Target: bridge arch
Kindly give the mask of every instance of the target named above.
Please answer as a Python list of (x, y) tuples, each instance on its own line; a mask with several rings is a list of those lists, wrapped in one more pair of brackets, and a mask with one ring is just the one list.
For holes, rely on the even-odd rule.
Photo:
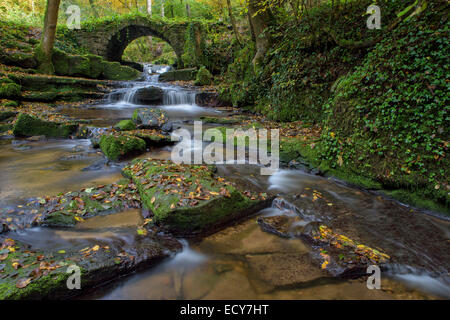
[(78, 44), (86, 48), (90, 53), (101, 56), (108, 61), (121, 61), (123, 53), (127, 46), (135, 39), (145, 36), (153, 36), (161, 39), (167, 42), (173, 49), (178, 59), (179, 66), (183, 66), (181, 58), (184, 52), (188, 22), (184, 21), (171, 22), (166, 20), (156, 19), (139, 15), (141, 16), (128, 16), (103, 20), (87, 25), (82, 25), (81, 30), (73, 30), (76, 39)]

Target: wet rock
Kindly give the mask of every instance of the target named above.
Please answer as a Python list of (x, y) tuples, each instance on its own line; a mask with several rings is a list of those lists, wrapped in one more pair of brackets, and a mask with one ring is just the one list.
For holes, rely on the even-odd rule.
[(163, 82), (174, 81), (190, 81), (195, 79), (196, 77), (197, 69), (195, 68), (187, 68), (189, 69), (184, 69), (169, 71), (161, 74), (159, 78), (159, 81)]
[(216, 92), (207, 91), (204, 91), (197, 93), (196, 97), (195, 95), (196, 104), (203, 107), (212, 107), (210, 108), (227, 106), (228, 104), (221, 100), (219, 94)]
[(140, 138), (134, 136), (122, 134), (107, 134), (102, 136), (99, 143), (100, 147), (103, 152), (110, 160), (117, 161), (123, 159), (129, 158), (131, 156), (140, 154), (146, 151), (146, 142)]
[(97, 171), (103, 169), (108, 162), (108, 160), (104, 159), (102, 159), (97, 161), (91, 165), (82, 169), (81, 171)]
[(138, 128), (143, 129), (161, 128), (164, 125), (170, 121), (166, 112), (158, 108), (140, 108), (135, 110), (133, 114), (132, 119), (138, 126)]
[(287, 287), (300, 285), (319, 280), (319, 279), (329, 277), (327, 273), (317, 267), (309, 253), (273, 253), (275, 254), (261, 255), (247, 255), (246, 258), (251, 269), (258, 278), (272, 286), (277, 287)]
[(125, 131), (134, 130), (136, 129), (136, 127), (135, 123), (131, 120), (121, 120), (121, 121), (117, 123), (114, 127), (114, 129), (121, 131)]
[(40, 136), (42, 135), (47, 137), (62, 138), (66, 138), (75, 133), (78, 127), (78, 124), (70, 123), (60, 123), (42, 120), (33, 116), (23, 113), (18, 116), (12, 132), (16, 136)]
[(258, 217), (257, 221), (263, 231), (274, 234), (278, 236), (286, 238), (299, 237), (302, 233), (303, 227), (306, 223), (297, 216), (292, 216), (280, 215), (281, 216)]
[(45, 140), (46, 138), (46, 136), (45, 135), (42, 135), (38, 136), (33, 136), (26, 139), (26, 140), (34, 142), (41, 141)]
[(215, 174), (214, 166), (198, 165), (178, 165), (170, 161), (145, 159), (147, 160), (134, 160), (131, 165), (124, 168), (123, 172), (126, 176), (131, 178), (138, 188), (144, 207), (151, 210), (154, 214), (154, 222), (173, 233), (186, 236), (203, 235), (211, 233), (234, 221), (257, 212), (268, 205), (272, 199), (266, 199), (267, 195), (244, 192), (234, 185)]
[(148, 148), (153, 147), (158, 147), (168, 145), (173, 143), (170, 136), (167, 133), (157, 129), (139, 129), (141, 130), (136, 130), (128, 131), (127, 134), (141, 139), (144, 140)]
[(134, 96), (134, 99), (135, 103), (142, 104), (152, 104), (157, 103), (162, 101), (163, 95), (163, 91), (161, 88), (150, 86), (152, 87), (148, 87), (137, 89), (137, 90)]
[[(126, 245), (119, 241), (103, 243), (101, 241), (89, 248), (83, 248), (78, 245), (72, 248), (56, 251), (41, 251), (33, 246), (32, 251), (28, 245), (11, 239), (0, 238), (1, 248), (7, 250), (14, 245), (15, 250), (14, 257), (11, 255), (5, 259), (3, 270), (4, 276), (0, 277), (0, 299), (66, 299), (82, 293), (94, 287), (139, 269), (153, 265), (181, 249), (181, 244), (174, 238), (162, 235), (151, 234), (146, 237), (135, 236), (131, 243)], [(70, 290), (67, 285), (67, 280), (74, 272), (68, 272), (70, 266), (77, 266), (81, 272), (81, 281), (80, 290)], [(16, 271), (12, 266), (12, 259), (19, 259), (19, 267)], [(130, 234), (136, 229), (131, 228)], [(39, 265), (34, 263), (39, 260)]]

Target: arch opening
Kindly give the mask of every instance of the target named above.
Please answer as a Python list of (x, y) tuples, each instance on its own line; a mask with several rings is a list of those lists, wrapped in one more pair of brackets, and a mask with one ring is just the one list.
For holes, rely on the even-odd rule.
[(147, 63), (159, 65), (175, 65), (177, 62), (177, 56), (173, 48), (164, 40), (156, 37), (150, 36), (146, 36), (135, 39), (131, 42), (125, 49), (123, 54), (121, 58), (122, 61), (137, 63)]

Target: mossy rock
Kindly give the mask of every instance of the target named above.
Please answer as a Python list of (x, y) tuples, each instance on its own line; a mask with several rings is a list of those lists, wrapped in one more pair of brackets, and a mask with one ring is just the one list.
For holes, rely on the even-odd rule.
[(16, 116), (17, 112), (11, 111), (0, 111), (0, 121), (4, 121), (11, 118)]
[(131, 120), (122, 120), (113, 127), (116, 129), (122, 131), (126, 131), (135, 130), (136, 128), (136, 127), (135, 123)]
[(130, 135), (143, 139), (146, 143), (147, 147), (163, 146), (175, 143), (171, 140), (171, 136), (165, 133), (164, 134), (161, 130), (155, 129), (138, 129), (140, 130), (136, 130), (128, 131), (127, 134)]
[(261, 209), (269, 204), (266, 194), (250, 195), (239, 190), (235, 185), (216, 175), (214, 166), (200, 165), (179, 165), (172, 162), (163, 160), (140, 159), (135, 161), (130, 165), (124, 168), (124, 174), (132, 179), (139, 191), (143, 205), (154, 213), (153, 221), (174, 234), (186, 236), (203, 235), (211, 233), (231, 222), (239, 219)]
[(0, 78), (0, 98), (15, 98), (20, 97), (21, 93), (21, 86), (16, 83), (10, 79), (8, 78)]
[(171, 71), (166, 72), (160, 75), (159, 79), (161, 82), (174, 81), (191, 81), (195, 79), (196, 77), (196, 71), (198, 71), (194, 68), (191, 68), (187, 69), (183, 69)]
[(86, 57), (78, 55), (70, 55), (60, 50), (55, 49), (52, 56), (52, 61), (55, 69), (55, 73), (59, 75), (68, 76), (83, 76), (90, 77), (90, 60)]
[(11, 124), (6, 124), (0, 123), (0, 133), (7, 132), (7, 131), (12, 129), (13, 127), (13, 125)]
[(37, 66), (37, 62), (33, 54), (19, 51), (11, 52), (5, 52), (7, 51), (0, 53), (0, 63), (7, 65), (20, 67), (23, 68), (36, 68)]
[(206, 67), (201, 67), (198, 71), (196, 76), (195, 85), (203, 86), (205, 85), (209, 85), (212, 83), (212, 79), (213, 79), (212, 75)]
[[(1, 263), (0, 292), (0, 300), (68, 299), (109, 281), (129, 273), (137, 268), (154, 264), (162, 260), (171, 254), (181, 250), (181, 244), (175, 239), (167, 236), (163, 237), (155, 234), (150, 237), (138, 237), (132, 245), (136, 249), (131, 260), (128, 256), (120, 256), (124, 249), (121, 245), (112, 243), (107, 246), (98, 245), (90, 248), (84, 248), (79, 244), (72, 247), (63, 246), (59, 249), (55, 249), (51, 251), (43, 250), (34, 244), (24, 243), (8, 238), (0, 238), (0, 244), (1, 252), (7, 256)], [(75, 273), (69, 271), (69, 267), (74, 265), (80, 268), (80, 289), (69, 289), (67, 285), (69, 277)], [(18, 262), (18, 269), (14, 268), (14, 262)]]
[(102, 76), (104, 79), (111, 80), (118, 80), (120, 81), (133, 80), (139, 77), (140, 74), (137, 70), (127, 66), (123, 66), (118, 62), (112, 62), (102, 61), (102, 67), (103, 71)]
[(23, 136), (34, 136), (45, 135), (46, 137), (63, 138), (67, 138), (77, 130), (78, 124), (68, 123), (60, 123), (48, 121), (45, 121), (25, 113), (21, 113), (18, 117), (15, 124), (13, 128), (13, 134), (20, 137)]
[(145, 152), (146, 148), (146, 144), (144, 140), (140, 139), (140, 138), (127, 135), (113, 134), (108, 134), (102, 136), (99, 143), (101, 149), (104, 153), (110, 160), (117, 161), (138, 154)]

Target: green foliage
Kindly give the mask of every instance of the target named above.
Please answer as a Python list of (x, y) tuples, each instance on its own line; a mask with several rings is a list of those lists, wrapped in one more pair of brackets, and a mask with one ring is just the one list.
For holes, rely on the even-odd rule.
[(211, 74), (206, 67), (202, 66), (198, 71), (196, 76), (195, 85), (203, 86), (206, 85), (210, 85), (212, 82), (213, 78)]
[(1, 78), (0, 79), (0, 98), (13, 98), (20, 97), (21, 93), (21, 86), (15, 83), (15, 82), (8, 78), (4, 77), (3, 77)]
[(374, 48), (368, 55), (364, 63), (353, 72), (339, 80), (335, 94), (325, 106), (327, 117), (323, 134), (324, 159), (329, 160), (333, 166), (350, 165), (354, 170), (382, 182), (384, 186), (392, 188), (406, 188), (412, 190), (422, 189), (422, 195), (448, 205), (449, 201), (447, 187), (449, 183), (447, 171), (449, 167), (448, 152), (448, 130), (450, 126), (449, 111), (448, 57), (450, 53), (450, 48), (448, 44), (449, 24), (443, 15), (435, 14), (443, 8), (432, 3), (432, 8), (421, 16), (402, 24)]

